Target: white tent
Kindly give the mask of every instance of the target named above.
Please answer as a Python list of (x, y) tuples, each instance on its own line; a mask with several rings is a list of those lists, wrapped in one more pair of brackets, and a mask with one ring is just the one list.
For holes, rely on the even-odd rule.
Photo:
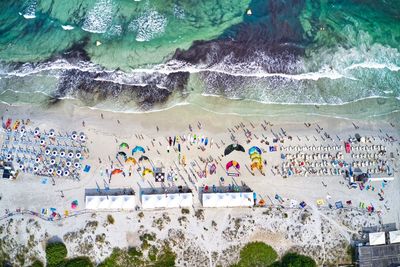
[(391, 231), (389, 232), (390, 242), (391, 244), (396, 243), (400, 243), (400, 230), (396, 230), (398, 231)]
[(202, 196), (202, 201), (203, 207), (252, 207), (254, 203), (253, 196), (253, 192), (232, 192), (230, 193), (203, 193)]
[(130, 210), (135, 209), (136, 204), (135, 197), (134, 195), (120, 195), (116, 196), (112, 195), (107, 195), (109, 196), (86, 196), (85, 201), (85, 203), (86, 209), (97, 210), (105, 209)]
[(386, 243), (385, 232), (377, 232), (375, 233), (369, 233), (369, 241), (370, 245), (381, 245)]
[(168, 193), (166, 194), (142, 194), (141, 198), (142, 204), (142, 208), (145, 209), (168, 208), (191, 207), (193, 204), (193, 198), (192, 193)]

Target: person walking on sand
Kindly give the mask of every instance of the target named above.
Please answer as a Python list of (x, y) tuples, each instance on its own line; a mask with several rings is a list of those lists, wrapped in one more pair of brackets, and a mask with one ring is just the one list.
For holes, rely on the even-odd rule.
[(157, 125), (156, 128), (157, 132), (159, 132), (159, 127)]
[(82, 126), (85, 127), (85, 121), (82, 121)]
[(101, 114), (101, 118), (104, 119), (104, 116), (102, 112)]

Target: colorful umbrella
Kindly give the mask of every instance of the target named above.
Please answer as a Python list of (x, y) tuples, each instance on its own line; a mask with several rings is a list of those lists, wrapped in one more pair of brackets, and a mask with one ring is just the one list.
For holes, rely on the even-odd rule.
[(249, 151), (249, 155), (250, 155), (256, 152), (257, 153), (261, 155), (262, 153), (261, 149), (256, 146), (254, 146), (250, 148)]
[(120, 169), (115, 169), (111, 172), (111, 176), (112, 175), (118, 174), (124, 172)]
[(145, 168), (142, 173), (142, 176), (144, 176), (148, 174), (153, 174), (153, 171), (151, 169)]
[(124, 143), (121, 143), (119, 147), (122, 148), (124, 148), (129, 149), (129, 145), (127, 143), (123, 142)]
[(132, 149), (132, 155), (137, 152), (141, 152), (145, 153), (145, 149), (144, 148), (140, 146), (136, 146), (136, 147)]
[(137, 163), (136, 159), (132, 157), (128, 157), (125, 162), (125, 163), (129, 164), (128, 163), (134, 164), (133, 165), (137, 164)]
[(238, 162), (236, 161), (231, 161), (227, 163), (226, 166), (226, 167), (227, 172), (232, 166), (236, 169), (239, 170), (240, 168), (240, 166)]

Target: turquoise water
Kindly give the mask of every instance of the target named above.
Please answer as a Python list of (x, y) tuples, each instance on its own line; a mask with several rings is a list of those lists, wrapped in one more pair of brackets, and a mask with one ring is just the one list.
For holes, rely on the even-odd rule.
[[(400, 85), (400, 1), (321, 1), (197, 0), (141, 0), (76, 0), (64, 1), (34, 0), (18, 1), (4, 0), (0, 4), (0, 100), (9, 103), (49, 104), (58, 99), (77, 99), (85, 105), (124, 111), (139, 111), (164, 108), (181, 103), (192, 103), (219, 112), (225, 111), (248, 114), (252, 112), (281, 114), (282, 110), (300, 110), (334, 116), (339, 112), (346, 116), (367, 117), (393, 113), (399, 109)], [(315, 105), (325, 107), (316, 110)]]

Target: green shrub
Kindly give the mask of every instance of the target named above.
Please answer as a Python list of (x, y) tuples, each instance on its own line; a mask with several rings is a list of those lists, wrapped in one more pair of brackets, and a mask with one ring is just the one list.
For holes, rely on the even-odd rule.
[(270, 246), (262, 242), (252, 242), (245, 245), (240, 252), (240, 259), (236, 266), (241, 267), (247, 267), (268, 266), (275, 262), (278, 256), (275, 250)]
[(67, 249), (64, 243), (58, 242), (56, 243), (48, 243), (46, 247), (46, 256), (47, 266), (56, 266), (62, 263), (66, 257), (67, 255)]
[(78, 258), (74, 258), (67, 260), (63, 266), (64, 267), (91, 267), (95, 266), (93, 264), (88, 257), (76, 257)]
[(109, 224), (114, 224), (115, 220), (112, 215), (107, 215), (107, 220)]
[(164, 246), (162, 250), (159, 253), (157, 257), (157, 261), (151, 266), (158, 267), (174, 267), (175, 265), (176, 255), (171, 249), (169, 246)]
[(44, 265), (42, 262), (36, 259), (30, 266), (31, 267), (43, 267)]
[(315, 267), (317, 266), (315, 261), (311, 258), (307, 256), (295, 253), (288, 253), (284, 255), (281, 261), (281, 266), (284, 267)]

